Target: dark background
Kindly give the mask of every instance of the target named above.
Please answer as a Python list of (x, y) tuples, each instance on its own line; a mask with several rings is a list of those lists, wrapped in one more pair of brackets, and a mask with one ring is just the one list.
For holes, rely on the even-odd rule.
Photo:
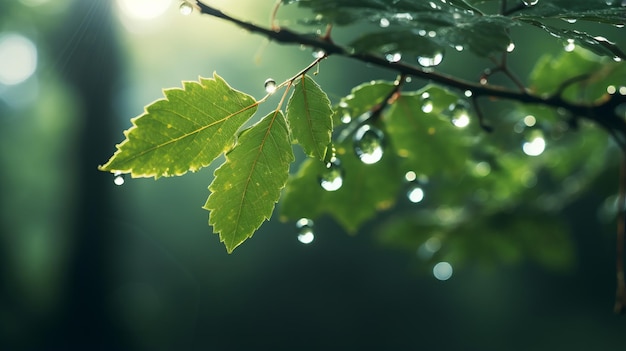
[[(406, 350), (417, 349), (460, 350), (617, 350), (626, 349), (626, 318), (612, 314), (614, 292), (614, 223), (599, 216), (605, 199), (617, 191), (617, 169), (609, 164), (605, 175), (563, 213), (571, 227), (577, 255), (576, 264), (567, 272), (552, 272), (531, 264), (485, 268), (480, 266), (457, 267), (450, 281), (435, 280), (413, 254), (379, 245), (372, 230), (375, 220), (356, 236), (348, 236), (329, 218), (316, 221), (316, 240), (309, 246), (297, 242), (294, 223), (281, 223), (274, 218), (230, 256), (207, 225), (207, 213), (202, 209), (214, 167), (176, 179), (126, 179), (124, 186), (113, 185), (112, 176), (96, 169), (109, 158), (132, 117), (140, 114), (144, 105), (160, 97), (162, 87), (179, 87), (181, 82), (217, 72), (236, 88), (261, 98), (264, 78), (285, 79), (311, 61), (310, 52), (266, 43), (263, 39), (203, 16), (180, 17), (175, 0), (158, 21), (124, 17), (120, 1), (0, 0), (0, 35), (19, 32), (37, 44), (38, 66), (34, 75), (18, 85), (0, 85), (0, 350), (255, 350), (330, 349)], [(374, 78), (393, 79), (395, 75), (337, 57), (323, 63), (317, 80), (333, 99), (348, 93), (352, 86)], [(522, 77), (541, 53), (561, 50), (539, 33), (513, 33), (517, 47), (510, 61)], [(266, 23), (273, 1), (216, 1), (218, 5), (243, 18)], [(485, 63), (473, 58), (449, 56), (442, 65), (443, 70), (475, 80)], [(614, 40), (624, 33), (611, 28), (604, 36)]]

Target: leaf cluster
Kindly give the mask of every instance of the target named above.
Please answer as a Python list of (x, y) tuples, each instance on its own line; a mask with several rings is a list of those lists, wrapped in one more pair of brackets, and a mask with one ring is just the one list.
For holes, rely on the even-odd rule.
[[(283, 4), (297, 4), (313, 13), (301, 21), (309, 25), (354, 26), (366, 25), (359, 36), (350, 41), (344, 49), (330, 39), (330, 32), (314, 39), (338, 49), (333, 52), (370, 60), (374, 57), (388, 58), (388, 67), (410, 67), (422, 77), (432, 76), (440, 84), (428, 84), (416, 90), (404, 90), (405, 75), (394, 81), (375, 81), (356, 86), (349, 94), (332, 104), (324, 91), (306, 72), (326, 57), (320, 57), (301, 72), (276, 87), (286, 90), (277, 108), (265, 116), (253, 121), (259, 104), (264, 102), (231, 87), (216, 73), (213, 78), (184, 83), (182, 88), (165, 90), (165, 98), (150, 104), (127, 132), (112, 158), (99, 169), (114, 173), (129, 173), (134, 177), (178, 176), (208, 166), (223, 154), (226, 161), (216, 170), (205, 207), (210, 213), (209, 221), (230, 253), (270, 218), (283, 192), (279, 214), (286, 221), (330, 215), (349, 232), (356, 232), (380, 211), (397, 207), (397, 214), (377, 228), (381, 241), (416, 251), (435, 240), (440, 244), (425, 259), (507, 261), (530, 257), (552, 268), (564, 268), (573, 257), (565, 226), (555, 214), (598, 175), (615, 151), (607, 135), (596, 126), (579, 122), (580, 116), (564, 113), (557, 105), (592, 107), (607, 99), (607, 86), (620, 87), (626, 79), (625, 53), (607, 39), (562, 25), (584, 20), (622, 27), (626, 17), (626, 7), (603, 0), (540, 0), (537, 6), (512, 5), (503, 9), (494, 1), (451, 0), (425, 1), (403, 0), (284, 0)], [(562, 44), (573, 45), (578, 49), (539, 59), (521, 93), (467, 83), (432, 72), (446, 50), (467, 51), (497, 62), (511, 45), (510, 28), (539, 27)], [(482, 114), (476, 101), (477, 95), (490, 96), (490, 92), (519, 100), (509, 114), (489, 119), (497, 131), (486, 135)], [(383, 155), (381, 159), (365, 163), (356, 148), (361, 129), (379, 132), (369, 146)], [(268, 30), (236, 20), (217, 11), (205, 12), (269, 36), (289, 35), (290, 40), (311, 40), (311, 36)], [(293, 176), (288, 173), (294, 157), (292, 144), (298, 144), (308, 157)], [(339, 180), (332, 192), (319, 185), (329, 174)], [(502, 58), (498, 67), (513, 79)], [(464, 91), (458, 87), (476, 87), (476, 91)]]

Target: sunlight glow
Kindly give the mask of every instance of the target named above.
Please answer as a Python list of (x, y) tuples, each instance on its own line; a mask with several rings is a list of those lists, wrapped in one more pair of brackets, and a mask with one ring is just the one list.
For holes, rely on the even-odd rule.
[(0, 35), (0, 83), (7, 85), (16, 85), (24, 81), (33, 75), (37, 67), (37, 50), (35, 44), (25, 37), (18, 34), (10, 33)]
[(164, 14), (170, 7), (172, 3), (172, 0), (117, 0), (117, 4), (123, 14), (133, 19), (146, 20), (152, 20)]

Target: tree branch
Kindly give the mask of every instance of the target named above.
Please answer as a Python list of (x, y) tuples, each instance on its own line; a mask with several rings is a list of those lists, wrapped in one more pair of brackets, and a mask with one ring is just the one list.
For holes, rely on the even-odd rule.
[(470, 90), (475, 97), (483, 96), (511, 100), (527, 104), (537, 104), (566, 110), (573, 116), (587, 119), (594, 122), (605, 129), (619, 140), (616, 140), (624, 152), (626, 152), (626, 121), (617, 115), (615, 108), (621, 104), (626, 103), (626, 96), (619, 94), (607, 95), (607, 97), (591, 104), (579, 104), (567, 101), (559, 93), (549, 96), (538, 96), (526, 91), (513, 91), (502, 87), (486, 84), (481, 84), (467, 81), (441, 73), (400, 62), (391, 62), (382, 57), (367, 53), (353, 52), (333, 42), (328, 35), (323, 36), (299, 33), (273, 25), (271, 29), (266, 28), (230, 16), (215, 8), (204, 3), (199, 0), (195, 4), (201, 13), (228, 21), (239, 27), (282, 44), (302, 45), (321, 50), (328, 56), (336, 55), (350, 58), (394, 71), (405, 76), (410, 76), (434, 82), (463, 91)]

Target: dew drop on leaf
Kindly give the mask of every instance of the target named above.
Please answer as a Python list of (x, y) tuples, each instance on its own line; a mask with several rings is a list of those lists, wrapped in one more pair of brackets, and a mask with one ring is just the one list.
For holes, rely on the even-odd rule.
[(425, 113), (429, 113), (433, 111), (434, 106), (431, 97), (430, 99), (430, 95), (428, 92), (424, 92), (421, 96), (421, 100), (422, 104), (421, 110)]
[(491, 170), (491, 166), (488, 162), (484, 161), (482, 161), (475, 164), (472, 170), (472, 174), (477, 177), (484, 177), (490, 174)]
[(446, 262), (438, 262), (433, 268), (433, 274), (436, 279), (443, 281), (450, 279), (453, 273), (453, 269), (450, 263)]
[(538, 156), (542, 154), (545, 150), (546, 144), (542, 131), (537, 130), (529, 134), (525, 140), (522, 145), (522, 149), (525, 154), (529, 156)]
[(567, 52), (572, 52), (575, 48), (574, 39), (567, 39), (567, 40), (564, 46), (564, 50)]
[(422, 188), (420, 186), (416, 185), (412, 185), (407, 192), (407, 197), (411, 203), (417, 203), (421, 202), (424, 198), (424, 192)]
[(510, 53), (510, 52), (514, 51), (515, 47), (515, 44), (511, 42), (508, 46), (507, 45), (506, 51)]
[(118, 171), (113, 174), (114, 175), (114, 179), (113, 181), (115, 185), (119, 186), (123, 185), (125, 181), (124, 177), (121, 172)]
[(397, 52), (393, 53), (390, 53), (385, 55), (386, 60), (389, 62), (393, 63), (398, 62), (400, 61), (402, 57), (401, 53)]
[(439, 251), (442, 245), (441, 240), (436, 237), (431, 237), (419, 246), (417, 253), (418, 257), (424, 260), (429, 260), (435, 253)]
[(382, 157), (384, 152), (383, 147), (384, 137), (384, 133), (380, 130), (368, 124), (366, 124), (358, 128), (354, 135), (354, 149), (356, 154), (363, 163), (368, 164), (373, 164), (378, 162)]
[(269, 78), (264, 82), (264, 86), (265, 90), (268, 94), (272, 94), (276, 91), (277, 87), (275, 80), (271, 78)]
[(420, 66), (427, 68), (433, 67), (438, 65), (442, 62), (443, 58), (443, 52), (441, 51), (437, 51), (429, 55), (421, 55), (417, 57), (417, 61)]
[(313, 229), (314, 223), (311, 219), (305, 218), (301, 218), (296, 222), (296, 226), (298, 230), (298, 235), (297, 237), (300, 242), (304, 244), (309, 244), (313, 242), (314, 238), (314, 233)]
[(349, 124), (352, 120), (352, 117), (348, 111), (344, 111), (341, 118), (341, 122), (345, 124)]
[(390, 23), (388, 19), (384, 18), (381, 18), (379, 22), (380, 27), (383, 28), (389, 27)]
[(522, 2), (523, 2), (525, 6), (533, 6), (537, 4), (539, 0), (522, 0)]
[(405, 175), (405, 180), (409, 182), (412, 182), (416, 180), (417, 178), (417, 174), (413, 171), (407, 171)]
[(470, 122), (469, 111), (469, 104), (464, 100), (458, 100), (457, 102), (450, 105), (445, 113), (450, 116), (450, 119), (453, 125), (459, 128), (464, 128), (468, 126)]
[(182, 1), (179, 7), (179, 10), (181, 14), (187, 16), (193, 13), (193, 5), (187, 1)]
[(318, 49), (313, 51), (312, 56), (317, 59), (323, 58), (326, 54), (326, 52), (325, 51), (321, 49)]
[(320, 185), (324, 190), (329, 191), (335, 191), (341, 188), (343, 184), (343, 180), (344, 172), (342, 168), (338, 159), (334, 157), (334, 159), (326, 164), (326, 167), (322, 174), (319, 176)]

